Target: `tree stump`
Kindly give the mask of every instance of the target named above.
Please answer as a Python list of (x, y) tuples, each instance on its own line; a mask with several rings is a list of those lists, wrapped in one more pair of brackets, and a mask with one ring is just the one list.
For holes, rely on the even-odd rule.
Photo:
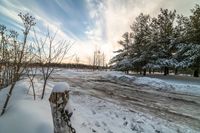
[(62, 118), (64, 117), (62, 116), (65, 111), (65, 107), (68, 102), (69, 98), (69, 85), (66, 83), (59, 83), (55, 85), (49, 99), (50, 104), (52, 113), (54, 128), (54, 133), (70, 133), (70, 130), (68, 126), (66, 121)]

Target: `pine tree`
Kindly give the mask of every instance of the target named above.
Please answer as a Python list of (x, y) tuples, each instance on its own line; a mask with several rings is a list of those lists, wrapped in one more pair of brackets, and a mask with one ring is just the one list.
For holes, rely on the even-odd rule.
[[(184, 67), (189, 67), (195, 70), (194, 71), (193, 77), (197, 77), (199, 76), (200, 58), (200, 6), (198, 5), (196, 5), (194, 9), (190, 10), (192, 11), (192, 15), (189, 18), (181, 16), (178, 17), (179, 22), (177, 27), (176, 31), (179, 32), (179, 36), (182, 38), (179, 38), (180, 42), (177, 54), (177, 58), (179, 59), (179, 66)], [(181, 24), (180, 24), (182, 21), (182, 27)]]
[(123, 37), (123, 40), (118, 41), (118, 42), (122, 47), (122, 48), (114, 52), (117, 53), (119, 53), (111, 59), (109, 64), (113, 66), (111, 67), (116, 70), (123, 71), (125, 71), (127, 74), (128, 72), (131, 68), (132, 67), (130, 63), (129, 57), (130, 53), (129, 55), (130, 39), (130, 35), (127, 31), (126, 33), (124, 33), (122, 37)]
[(144, 70), (144, 76), (146, 73), (146, 69), (164, 69), (164, 75), (169, 75), (169, 69), (174, 69), (175, 74), (177, 74), (178, 69), (188, 68), (192, 68), (194, 71), (194, 76), (197, 77), (199, 76), (200, 59), (200, 6), (196, 5), (194, 9), (191, 10), (192, 14), (189, 18), (182, 15), (176, 15), (176, 11), (171, 11), (167, 9), (161, 9), (160, 14), (156, 17), (152, 19), (149, 15), (145, 15), (142, 13), (139, 15), (131, 26), (131, 33), (127, 33), (123, 35), (124, 40), (118, 42), (123, 48), (115, 52), (118, 54), (110, 61), (114, 66), (115, 70), (127, 71), (132, 70)]
[(131, 47), (131, 54), (130, 56), (132, 65), (137, 69), (143, 69), (143, 75), (146, 75), (146, 70), (148, 66), (147, 65), (150, 61), (150, 59), (151, 55), (149, 50), (147, 49), (150, 48), (150, 20), (151, 20), (149, 15), (144, 15), (142, 12), (137, 18), (136, 16), (136, 20), (131, 26), (132, 32), (133, 44), (132, 42), (130, 49)]
[(173, 54), (175, 50), (174, 40), (174, 36), (173, 31), (174, 33), (174, 28), (173, 26), (176, 15), (176, 11), (170, 11), (167, 9), (161, 9), (157, 19), (158, 27), (158, 36), (159, 40), (158, 43), (159, 47), (158, 52), (158, 58), (156, 62), (157, 65), (160, 65), (160, 67), (164, 68), (164, 75), (168, 75), (169, 73), (169, 68), (173, 68), (177, 63), (175, 59), (174, 61)]
[(192, 66), (194, 69), (194, 77), (199, 77), (200, 58), (200, 5), (196, 5), (194, 9), (190, 10), (192, 11), (192, 15), (190, 17), (190, 24), (191, 28), (188, 29), (189, 42), (192, 44), (190, 55), (190, 59), (193, 63), (192, 62)]
[(176, 24), (174, 32), (174, 41), (175, 47), (174, 55), (173, 59), (177, 61), (177, 65), (176, 63), (174, 70), (175, 68), (175, 74), (179, 73), (178, 72), (178, 69), (187, 68), (191, 64), (190, 60), (187, 60), (186, 57), (185, 52), (189, 49), (190, 49), (187, 44), (186, 34), (187, 32), (187, 25), (189, 21), (189, 18), (182, 15), (177, 15), (176, 20)]

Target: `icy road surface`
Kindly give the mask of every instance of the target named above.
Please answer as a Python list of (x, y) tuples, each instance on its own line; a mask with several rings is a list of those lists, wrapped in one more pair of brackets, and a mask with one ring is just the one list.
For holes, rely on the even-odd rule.
[[(71, 92), (69, 108), (73, 111), (72, 122), (78, 133), (91, 133), (95, 132), (100, 133), (143, 133), (141, 132), (149, 133), (196, 133), (200, 132), (200, 98), (199, 96), (183, 93), (178, 93), (178, 92), (166, 89), (155, 89), (154, 86), (148, 85), (137, 83), (131, 81), (135, 77), (127, 76), (125, 81), (123, 75), (113, 73), (105, 72), (94, 72), (72, 71), (63, 70), (58, 72), (52, 78), (53, 82), (61, 81), (65, 81), (69, 83), (73, 91)], [(131, 83), (127, 82), (129, 79)]]

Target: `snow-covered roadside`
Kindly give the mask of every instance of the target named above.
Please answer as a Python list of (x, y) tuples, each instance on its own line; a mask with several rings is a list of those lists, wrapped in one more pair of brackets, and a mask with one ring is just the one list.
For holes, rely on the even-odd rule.
[[(38, 99), (34, 101), (33, 96), (29, 94), (29, 96), (27, 93), (29, 85), (29, 84), (28, 80), (22, 80), (18, 82), (17, 82), (16, 86), (13, 92), (13, 94), (10, 100), (6, 113), (2, 116), (0, 118), (0, 133), (53, 133), (53, 125), (50, 106), (48, 101), (48, 97), (50, 90), (51, 86), (47, 88), (47, 95), (44, 97), (47, 99), (42, 100)], [(0, 91), (0, 100), (1, 108), (4, 101), (9, 87)], [(41, 90), (38, 89), (42, 88), (42, 82), (37, 82), (36, 87), (37, 92)]]
[(117, 105), (111, 102), (100, 99), (89, 95), (85, 95), (80, 93), (76, 93), (75, 95), (71, 95), (69, 105), (68, 103), (69, 109), (73, 111), (72, 119), (72, 124), (78, 133), (175, 133), (179, 132), (190, 133), (197, 133), (197, 132), (187, 127), (182, 126), (156, 117), (133, 110), (129, 110), (129, 108), (124, 107), (120, 105)]
[(155, 78), (142, 77), (138, 77), (135, 81), (135, 83), (140, 84), (149, 85), (157, 88), (162, 90), (171, 91), (181, 92), (194, 95), (199, 95), (200, 97), (200, 85), (196, 85), (184, 83), (175, 82), (174, 80), (174, 82), (170, 82), (163, 80)]
[(104, 76), (105, 77), (109, 79), (114, 80), (118, 82), (124, 82), (129, 84), (133, 84), (142, 85), (151, 86), (152, 89), (154, 89), (162, 91), (178, 92), (183, 93), (194, 95), (200, 96), (200, 85), (196, 85), (185, 83), (176, 82), (176, 81), (171, 82), (169, 81), (156, 78), (144, 77), (139, 77), (127, 75), (124, 74), (119, 72), (114, 72)]

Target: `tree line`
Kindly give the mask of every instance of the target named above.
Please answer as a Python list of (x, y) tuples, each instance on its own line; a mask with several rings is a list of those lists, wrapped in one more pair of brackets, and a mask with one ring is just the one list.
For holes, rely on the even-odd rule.
[(176, 13), (176, 10), (170, 10), (161, 8), (159, 14), (155, 17), (151, 17), (150, 15), (141, 13), (140, 15), (135, 18), (135, 20), (130, 27), (131, 32), (127, 32), (122, 35), (122, 39), (117, 42), (121, 45), (121, 49), (115, 51), (116, 55), (110, 60), (110, 64), (113, 69), (127, 72), (132, 71), (136, 71), (143, 72), (144, 75), (146, 75), (146, 71), (152, 72), (153, 71), (163, 71), (164, 75), (168, 75), (170, 70), (173, 70), (176, 75), (179, 70), (188, 69), (192, 69), (194, 77), (199, 77), (200, 57), (200, 5), (196, 5), (191, 11), (191, 15), (189, 17), (182, 15)]
[(44, 66), (49, 66), (57, 68), (61, 68), (74, 69), (82, 69), (97, 70), (102, 70), (109, 69), (109, 67), (107, 66), (97, 66), (88, 64), (76, 63), (54, 63), (46, 64), (34, 63), (30, 63), (26, 66), (29, 68), (35, 68), (43, 66), (46, 67)]

